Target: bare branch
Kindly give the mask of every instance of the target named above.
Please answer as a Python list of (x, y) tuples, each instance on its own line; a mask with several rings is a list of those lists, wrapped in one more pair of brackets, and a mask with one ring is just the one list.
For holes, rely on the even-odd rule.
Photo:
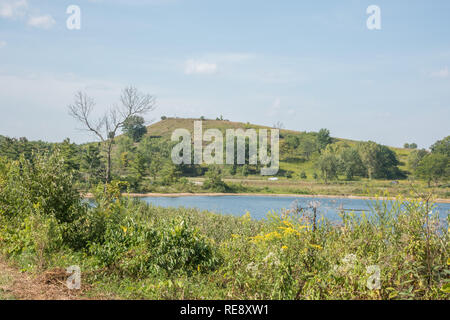
[(122, 117), (123, 121), (131, 116), (144, 114), (155, 109), (155, 99), (152, 95), (144, 94), (140, 93), (136, 88), (132, 87), (128, 87), (123, 90), (120, 101), (121, 99), (122, 107), (120, 113)]
[(86, 95), (80, 91), (75, 94), (74, 104), (69, 105), (69, 113), (72, 117), (80, 122), (85, 125), (87, 131), (91, 131), (99, 137), (102, 142), (106, 139), (101, 135), (100, 131), (103, 125), (103, 121), (101, 120), (96, 123), (97, 124), (92, 124), (89, 118), (95, 104), (94, 100)]

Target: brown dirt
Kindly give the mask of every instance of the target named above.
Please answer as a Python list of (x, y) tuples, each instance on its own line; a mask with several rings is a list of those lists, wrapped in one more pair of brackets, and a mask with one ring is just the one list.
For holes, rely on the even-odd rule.
[(20, 300), (75, 300), (86, 299), (83, 294), (90, 288), (82, 285), (81, 290), (69, 290), (66, 284), (67, 275), (65, 269), (54, 269), (35, 275), (20, 272), (4, 259), (0, 257), (0, 301), (2, 298)]

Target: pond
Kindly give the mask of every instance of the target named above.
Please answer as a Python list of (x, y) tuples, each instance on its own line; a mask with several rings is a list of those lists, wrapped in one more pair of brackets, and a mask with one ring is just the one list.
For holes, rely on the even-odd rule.
[[(319, 202), (318, 213), (335, 222), (340, 219), (338, 213), (343, 209), (346, 211), (354, 211), (355, 213), (370, 212), (370, 207), (373, 206), (374, 200), (342, 198), (323, 198), (319, 197), (315, 198), (298, 197), (260, 196), (191, 196), (169, 197), (145, 197), (140, 199), (155, 206), (179, 208), (179, 207), (200, 209), (222, 214), (230, 214), (240, 216), (250, 211), (251, 216), (256, 219), (264, 219), (269, 211), (276, 211), (280, 212), (283, 209), (290, 209), (294, 206), (306, 208), (313, 201)], [(445, 219), (450, 211), (450, 203), (438, 203), (432, 211), (438, 211), (441, 219)]]

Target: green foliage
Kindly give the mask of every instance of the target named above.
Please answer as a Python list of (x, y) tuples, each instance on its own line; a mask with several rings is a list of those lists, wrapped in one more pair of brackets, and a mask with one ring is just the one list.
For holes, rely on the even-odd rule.
[(19, 160), (20, 156), (24, 156), (28, 160), (32, 159), (32, 154), (42, 154), (48, 152), (54, 148), (54, 144), (44, 142), (40, 141), (32, 142), (28, 141), (25, 137), (19, 138), (19, 139), (0, 136), (0, 156), (12, 160)]
[(222, 180), (222, 170), (217, 166), (211, 166), (208, 170), (205, 176), (205, 181), (203, 185), (204, 188), (218, 192), (225, 192), (227, 191), (227, 187), (226, 183)]
[(418, 147), (416, 143), (410, 143), (412, 144), (408, 143), (405, 143), (404, 146), (405, 149), (417, 149), (417, 147)]
[(408, 166), (413, 172), (417, 170), (418, 167), (420, 162), (428, 153), (425, 149), (421, 149), (419, 150), (415, 150), (410, 153), (407, 160), (408, 164)]
[(450, 136), (448, 136), (443, 139), (438, 141), (434, 144), (432, 145), (430, 149), (431, 149), (432, 153), (437, 153), (445, 155), (448, 157), (450, 157)]
[[(48, 186), (38, 197), (36, 189), (44, 182), (50, 185), (56, 183), (69, 184), (71, 181), (62, 161), (54, 155), (44, 160), (37, 156), (32, 165), (23, 159), (18, 162), (0, 160), (0, 250), (12, 257), (26, 269), (66, 266), (68, 262), (81, 265), (86, 275), (84, 280), (96, 289), (119, 297), (157, 299), (400, 299), (448, 299), (448, 228), (443, 226), (437, 214), (430, 214), (434, 206), (430, 203), (418, 200), (373, 201), (371, 212), (358, 214), (342, 211), (340, 225), (333, 224), (323, 218), (320, 206), (312, 205), (302, 209), (294, 208), (278, 213), (269, 213), (266, 220), (255, 222), (248, 213), (242, 217), (227, 216), (187, 209), (158, 208), (120, 196), (127, 184), (120, 181), (98, 186), (93, 205), (89, 207), (80, 204), (79, 197), (62, 199), (74, 212), (66, 216), (58, 215), (60, 204), (52, 198), (63, 196)], [(374, 265), (380, 270), (379, 287), (373, 287), (373, 269)], [(329, 147), (322, 156), (333, 156)], [(17, 172), (26, 172), (21, 182)], [(71, 190), (68, 186), (63, 189), (71, 195)], [(36, 169), (34, 174), (26, 173)]]
[(348, 180), (352, 180), (356, 176), (364, 176), (367, 170), (364, 165), (359, 154), (357, 149), (349, 147), (350, 148), (345, 148), (339, 153), (340, 167), (340, 171), (345, 175)]
[(75, 224), (86, 215), (87, 207), (82, 203), (79, 191), (75, 187), (74, 173), (68, 169), (66, 163), (61, 157), (60, 152), (57, 151), (50, 155), (34, 155), (32, 161), (26, 160), (23, 156), (17, 161), (10, 162), (2, 160), (0, 175), (0, 219), (4, 224), (4, 236), (7, 242), (14, 246), (6, 251), (10, 254), (20, 254), (33, 248), (34, 252), (39, 251), (41, 256), (47, 254), (49, 250), (57, 249), (63, 243), (70, 247), (77, 247), (75, 240), (79, 231), (74, 228)]
[(125, 200), (120, 207), (116, 206), (109, 216), (103, 238), (99, 241), (91, 243), (89, 253), (94, 256), (100, 267), (105, 267), (124, 276), (135, 277), (142, 277), (154, 274), (172, 275), (176, 273), (191, 274), (195, 272), (205, 272), (213, 270), (219, 264), (219, 257), (208, 239), (199, 234), (197, 230), (189, 225), (189, 221), (183, 218), (170, 219), (157, 222), (153, 221), (149, 223), (138, 216), (123, 215), (121, 210), (127, 206), (136, 207)]
[(388, 179), (392, 179), (399, 178), (404, 176), (400, 171), (398, 167), (399, 163), (396, 155), (394, 151), (387, 147), (376, 143), (371, 141), (358, 144), (358, 151), (362, 161), (364, 165), (367, 169), (368, 177), (381, 179), (382, 178)]
[(436, 183), (440, 181), (446, 181), (450, 179), (450, 165), (449, 156), (439, 153), (432, 153), (425, 156), (419, 163), (416, 170), (418, 177), (422, 178), (428, 182), (429, 185), (432, 180)]
[(143, 117), (139, 116), (131, 116), (124, 121), (122, 129), (123, 129), (123, 132), (135, 142), (137, 142), (141, 140), (143, 136), (147, 133), (147, 129), (145, 125), (145, 121)]
[(84, 147), (81, 157), (80, 164), (80, 168), (84, 175), (84, 179), (89, 189), (96, 185), (104, 179), (105, 175), (105, 168), (100, 151), (100, 147), (99, 144), (89, 144), (85, 149)]
[(318, 151), (318, 144), (317, 139), (315, 136), (311, 135), (304, 135), (300, 140), (299, 148), (302, 155), (308, 160), (309, 160), (311, 156), (314, 152)]
[(11, 162), (3, 165), (3, 172), (1, 188), (0, 201), (2, 205), (1, 213), (8, 217), (29, 213), (32, 208), (37, 205), (42, 208), (42, 211), (46, 214), (54, 216), (59, 222), (72, 222), (84, 212), (79, 192), (74, 188), (75, 182), (73, 172), (67, 169), (66, 162), (61, 157), (58, 151), (49, 156), (36, 155), (32, 162), (22, 157), (17, 161)]
[(333, 179), (337, 177), (339, 165), (338, 159), (332, 151), (327, 150), (321, 154), (317, 161), (317, 168), (322, 172), (322, 176), (326, 184), (331, 179)]
[(165, 164), (161, 171), (161, 184), (164, 185), (170, 185), (175, 183), (179, 181), (180, 176), (180, 172), (177, 166), (170, 162)]
[(330, 131), (327, 129), (324, 128), (319, 130), (317, 137), (317, 142), (319, 151), (324, 150), (327, 146), (328, 145), (332, 143), (332, 139), (330, 136)]

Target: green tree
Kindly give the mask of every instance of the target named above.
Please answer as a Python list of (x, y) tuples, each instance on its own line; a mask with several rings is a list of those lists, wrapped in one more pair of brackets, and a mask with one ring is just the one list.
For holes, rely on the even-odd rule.
[(377, 144), (374, 142), (370, 141), (365, 143), (360, 143), (358, 147), (358, 151), (360, 155), (362, 161), (364, 165), (367, 169), (367, 171), (369, 179), (372, 179), (375, 171), (377, 167)]
[(206, 174), (205, 175), (205, 181), (203, 185), (203, 188), (212, 190), (218, 192), (224, 192), (227, 190), (227, 186), (223, 180), (222, 177), (222, 170), (217, 166), (210, 166)]
[(382, 179), (386, 179), (403, 178), (405, 174), (403, 174), (398, 167), (399, 163), (396, 153), (388, 147), (383, 145), (378, 145), (377, 148), (378, 152), (377, 153), (377, 166), (375, 172), (375, 178)]
[(300, 139), (300, 143), (299, 146), (301, 154), (309, 161), (310, 157), (314, 152), (318, 150), (317, 142), (317, 138), (313, 136), (309, 135), (305, 135)]
[(448, 136), (443, 139), (438, 141), (434, 144), (432, 145), (430, 149), (431, 149), (432, 153), (437, 153), (445, 155), (448, 157), (450, 157), (450, 136)]
[(132, 160), (131, 165), (132, 171), (138, 175), (140, 179), (146, 175), (147, 165), (147, 163), (144, 156), (139, 152), (137, 152), (134, 157), (133, 162)]
[(322, 155), (318, 158), (317, 163), (317, 168), (321, 171), (323, 179), (327, 184), (329, 180), (337, 177), (339, 163), (337, 158), (334, 153), (327, 151), (326, 151), (322, 153)]
[(161, 184), (166, 185), (171, 185), (179, 181), (179, 180), (181, 173), (177, 166), (175, 165), (171, 162), (166, 162), (162, 168), (161, 173)]
[(0, 170), (0, 209), (1, 207), (0, 215), (5, 215), (9, 217), (18, 216), (22, 216), (38, 211), (48, 216), (53, 216), (61, 223), (69, 223), (74, 221), (83, 213), (85, 208), (81, 205), (81, 196), (75, 185), (74, 171), (67, 168), (65, 161), (61, 155), (60, 150), (57, 149), (51, 154), (42, 155), (38, 154), (33, 154), (33, 161), (28, 160), (22, 155), (19, 160), (10, 162)]
[(284, 144), (286, 145), (287, 152), (292, 151), (298, 148), (300, 144), (300, 139), (298, 135), (294, 135), (290, 134), (286, 136), (284, 140)]
[(80, 152), (79, 148), (75, 143), (71, 143), (69, 138), (67, 138), (60, 144), (55, 148), (59, 149), (61, 157), (64, 159), (65, 165), (68, 170), (72, 170), (77, 171), (80, 169), (80, 160), (79, 156)]
[(357, 149), (349, 147), (344, 149), (339, 153), (340, 167), (340, 171), (345, 175), (348, 180), (352, 180), (356, 176), (365, 176), (367, 171), (362, 161)]
[(436, 184), (440, 181), (448, 181), (450, 178), (450, 163), (449, 159), (446, 155), (438, 153), (431, 153), (423, 158), (419, 163), (416, 172), (418, 177), (423, 179), (427, 181), (429, 187), (433, 180)]
[(126, 119), (123, 124), (123, 132), (135, 142), (139, 142), (142, 138), (147, 132), (147, 129), (145, 125), (145, 121), (143, 117), (135, 115), (136, 116), (131, 116)]
[(326, 146), (332, 143), (332, 139), (330, 136), (330, 131), (327, 129), (323, 128), (318, 132), (317, 139), (318, 148), (319, 152), (320, 152), (326, 148)]
[(367, 169), (369, 179), (376, 178), (384, 178), (389, 179), (401, 177), (403, 176), (398, 167), (399, 162), (396, 155), (394, 151), (387, 147), (376, 143), (371, 141), (367, 142), (363, 142), (358, 145), (358, 152), (364, 165)]
[(103, 163), (99, 145), (97, 144), (90, 144), (83, 150), (80, 163), (80, 170), (86, 175), (87, 175), (86, 179), (88, 183), (89, 187), (96, 185), (101, 181), (105, 174), (105, 168)]
[(407, 162), (409, 169), (413, 172), (415, 172), (420, 162), (429, 152), (424, 149), (419, 149), (421, 150), (415, 150), (413, 151), (408, 155)]

